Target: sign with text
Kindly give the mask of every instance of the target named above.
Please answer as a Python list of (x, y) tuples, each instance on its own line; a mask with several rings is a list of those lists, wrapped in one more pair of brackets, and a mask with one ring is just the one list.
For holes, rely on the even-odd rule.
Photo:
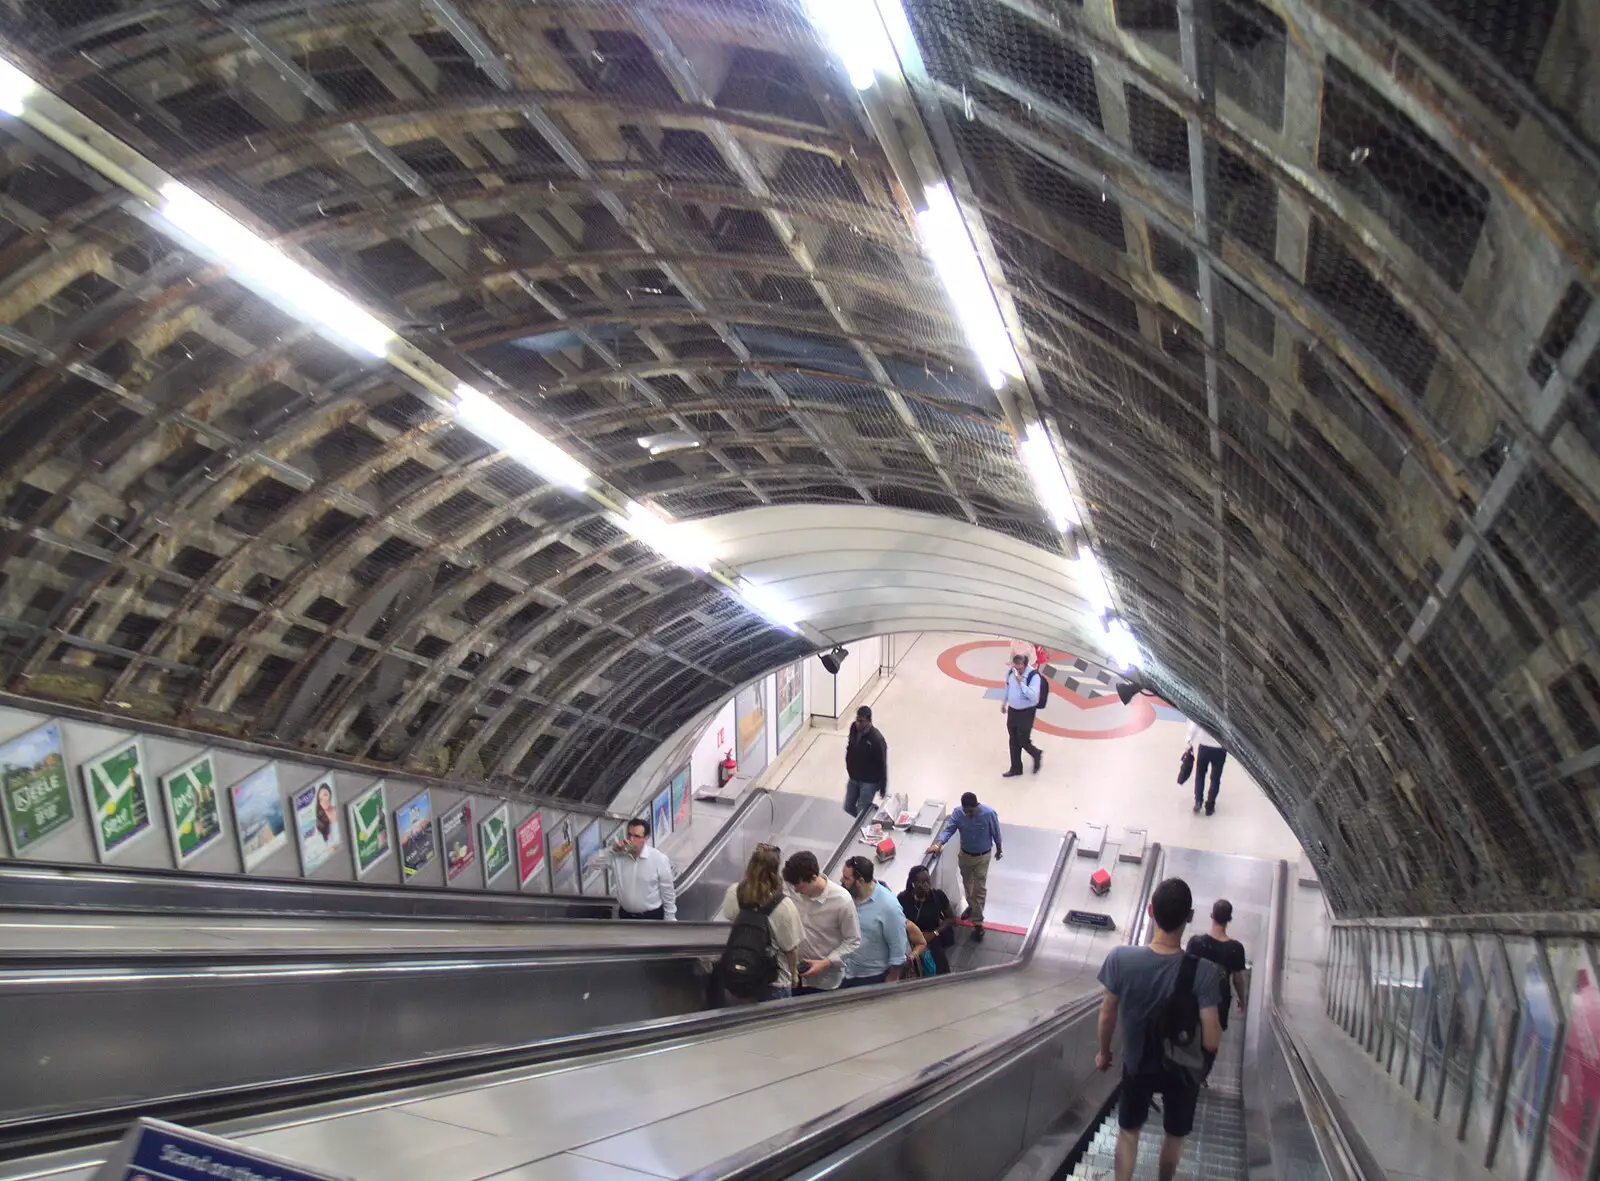
[(544, 864), (545, 852), (541, 812), (535, 811), (516, 828), (519, 874), (519, 885), (524, 888)]
[(415, 876), (433, 862), (437, 854), (434, 831), (431, 792), (426, 789), (395, 811), (396, 830), (404, 876), (408, 880)]
[(333, 775), (329, 773), (318, 778), (294, 795), (293, 800), (296, 829), (300, 845), (303, 873), (310, 875), (336, 853), (343, 844)]
[(384, 782), (380, 781), (347, 807), (353, 840), (351, 845), (355, 871), (358, 877), (362, 876), (378, 862), (388, 855), (390, 850), (390, 836), (385, 801)]
[(95, 843), (101, 860), (148, 832), (152, 826), (145, 786), (145, 771), (140, 741), (133, 737), (85, 762), (81, 767)]
[(177, 865), (183, 866), (222, 837), (221, 807), (216, 789), (215, 767), (211, 753), (207, 753), (169, 773), (162, 781), (170, 833)]
[(270, 763), (231, 786), (236, 834), (245, 870), (251, 870), (288, 843), (287, 825), (276, 764)]
[(152, 1119), (141, 1119), (130, 1128), (112, 1154), (93, 1175), (91, 1181), (350, 1181), (345, 1176), (308, 1167), (243, 1144)]
[(448, 879), (454, 880), (473, 865), (477, 859), (476, 840), (473, 824), (472, 801), (468, 798), (444, 813), (439, 820), (440, 838), (443, 845)]
[(74, 816), (72, 793), (68, 782), (60, 723), (51, 722), (0, 745), (0, 806), (14, 852), (20, 854), (47, 836), (72, 823)]
[(490, 885), (511, 863), (511, 853), (509, 819), (509, 809), (503, 805), (479, 823), (479, 836), (483, 862), (485, 886)]

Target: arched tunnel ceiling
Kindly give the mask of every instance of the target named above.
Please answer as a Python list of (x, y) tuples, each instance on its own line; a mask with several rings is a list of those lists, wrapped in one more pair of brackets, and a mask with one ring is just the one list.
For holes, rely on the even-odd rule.
[[(1600, 369), (1596, 368), (1597, 6), (1594, 0), (1116, 0), (906, 0), (920, 113), (1010, 307), (1034, 405), (1065, 442), (1099, 554), (1163, 694), (1220, 730), (1285, 812), (1345, 914), (1594, 905), (1600, 783)], [(764, 0), (638, 2), (17, 0), (0, 11), (0, 36), (43, 84), (174, 175), (241, 213), (453, 369), (522, 409), (617, 488), (683, 518), (832, 504), (905, 510), (987, 530), (1060, 561), (1006, 427), (918, 250), (902, 193), (847, 83), (794, 3)], [(0, 674), (9, 690), (558, 794), (606, 799), (673, 729), (737, 684), (808, 649), (435, 414), (393, 370), (358, 364), (166, 237), (106, 179), (26, 127), (0, 124)], [(651, 457), (636, 438), (693, 431), (704, 447)]]

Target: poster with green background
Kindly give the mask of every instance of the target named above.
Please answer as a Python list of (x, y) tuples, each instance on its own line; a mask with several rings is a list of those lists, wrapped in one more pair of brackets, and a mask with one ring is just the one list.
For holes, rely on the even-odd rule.
[(74, 817), (73, 795), (68, 781), (60, 723), (52, 722), (0, 744), (0, 806), (14, 853), (20, 854), (44, 838), (71, 823)]
[(180, 868), (223, 836), (220, 802), (216, 789), (216, 775), (212, 755), (208, 752), (165, 776), (162, 782), (169, 828), (176, 860)]
[(508, 808), (503, 805), (480, 823), (480, 844), (482, 853), (486, 886), (493, 882), (510, 864), (511, 858)]
[(82, 764), (81, 769), (84, 781), (93, 835), (101, 860), (151, 830), (151, 820), (145, 786), (145, 769), (140, 741), (132, 737)]
[(352, 855), (356, 874), (360, 877), (390, 852), (390, 838), (385, 803), (384, 782), (380, 781), (348, 806), (350, 823)]

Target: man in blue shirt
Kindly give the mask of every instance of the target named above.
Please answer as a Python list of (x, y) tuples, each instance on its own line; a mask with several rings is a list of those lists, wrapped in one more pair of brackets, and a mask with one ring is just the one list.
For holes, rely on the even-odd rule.
[(1010, 766), (1002, 777), (1017, 777), (1023, 773), (1021, 757), (1023, 751), (1027, 751), (1033, 758), (1032, 770), (1036, 775), (1041, 768), (1043, 751), (1032, 744), (1031, 735), (1040, 698), (1042, 674), (1037, 670), (1028, 670), (1028, 655), (1017, 653), (1012, 658), (1012, 666), (1006, 675), (1002, 713), (1006, 715), (1009, 740)]
[(884, 884), (875, 882), (873, 863), (865, 856), (854, 856), (847, 860), (841, 872), (840, 883), (855, 899), (860, 929), (860, 946), (844, 960), (844, 979), (841, 987), (846, 989), (900, 979), (909, 951), (906, 920), (897, 898)]
[(958, 863), (975, 942), (984, 938), (983, 918), (987, 876), (991, 860), (999, 860), (1003, 856), (1001, 834), (996, 809), (980, 804), (974, 792), (965, 792), (961, 798), (961, 808), (951, 814), (939, 839), (929, 846), (929, 852), (939, 853), (955, 832), (960, 831), (960, 849)]

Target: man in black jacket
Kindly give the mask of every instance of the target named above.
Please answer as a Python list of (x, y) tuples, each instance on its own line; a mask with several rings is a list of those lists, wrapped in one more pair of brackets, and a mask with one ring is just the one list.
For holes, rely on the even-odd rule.
[(887, 744), (881, 732), (873, 725), (871, 707), (860, 706), (848, 734), (845, 760), (848, 777), (844, 807), (851, 815), (858, 815), (861, 808), (877, 796), (885, 794), (887, 789)]

